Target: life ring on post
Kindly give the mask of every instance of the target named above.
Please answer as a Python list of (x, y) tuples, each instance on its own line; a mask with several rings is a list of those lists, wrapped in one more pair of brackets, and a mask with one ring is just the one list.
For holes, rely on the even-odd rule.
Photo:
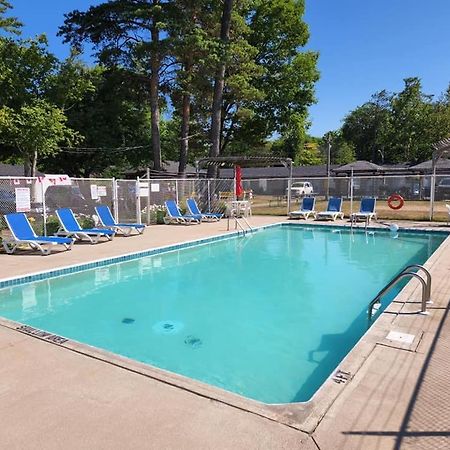
[(404, 204), (404, 200), (402, 196), (398, 194), (392, 194), (387, 200), (388, 207), (394, 210), (398, 210), (402, 208)]

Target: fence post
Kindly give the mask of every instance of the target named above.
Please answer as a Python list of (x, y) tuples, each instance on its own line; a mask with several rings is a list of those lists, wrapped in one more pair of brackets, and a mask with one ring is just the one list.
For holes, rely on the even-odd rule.
[(41, 185), (42, 198), (43, 218), (43, 226), (44, 236), (47, 236), (47, 216), (46, 205), (45, 196), (44, 183), (42, 180)]
[(207, 188), (208, 204), (208, 212), (211, 212), (211, 196), (210, 185), (210, 181), (208, 178), (207, 183)]
[(289, 217), (289, 215), (291, 208), (291, 196), (292, 180), (290, 177), (288, 180), (288, 184), (287, 201), (287, 214)]
[(141, 213), (140, 194), (140, 180), (138, 176), (136, 179), (136, 220), (138, 224), (141, 224)]
[(147, 218), (146, 216), (147, 225), (150, 225), (151, 218), (150, 211), (150, 206), (151, 204), (150, 199), (151, 191), (150, 174), (150, 170), (151, 169), (147, 168), (147, 179), (148, 183), (147, 202)]
[(117, 223), (119, 221), (118, 206), (118, 196), (117, 181), (114, 177), (112, 180), (112, 192), (113, 210), (114, 218)]
[(434, 210), (435, 192), (436, 176), (436, 172), (434, 171), (431, 177), (430, 184), (430, 202), (429, 221), (433, 221)]
[(178, 187), (178, 180), (175, 180), (175, 196), (177, 205), (179, 204), (179, 200)]
[(354, 184), (354, 176), (353, 169), (351, 169), (350, 189), (350, 216), (352, 215), (353, 211), (353, 202)]

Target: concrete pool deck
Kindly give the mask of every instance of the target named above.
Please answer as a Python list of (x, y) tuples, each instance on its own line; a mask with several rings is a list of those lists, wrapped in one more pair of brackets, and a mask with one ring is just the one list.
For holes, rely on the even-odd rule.
[[(381, 317), (370, 331), (371, 345), (367, 346), (364, 359), (352, 373), (351, 379), (339, 387), (339, 394), (314, 426), (293, 426), (157, 380), (106, 361), (26, 335), (0, 324), (0, 411), (2, 419), (2, 443), (5, 448), (174, 448), (199, 449), (246, 448), (276, 449), (280, 448), (321, 449), (445, 448), (450, 446), (450, 434), (448, 414), (450, 407), (450, 320), (448, 313), (450, 294), (450, 245), (448, 239), (427, 265), (433, 274), (432, 303), (429, 317), (409, 313), (419, 305), (402, 302), (409, 297), (420, 300), (417, 283), (409, 283), (386, 314)], [(111, 243), (92, 245), (75, 245), (71, 252), (59, 252), (47, 257), (21, 253), (14, 256), (0, 254), (1, 279), (99, 259), (219, 234), (226, 232), (226, 220), (217, 223), (188, 226), (157, 226), (149, 228), (143, 236), (124, 238), (118, 237)], [(393, 330), (416, 336), (410, 344), (387, 339), (384, 330)], [(278, 217), (253, 216), (251, 226), (258, 226), (284, 221)], [(424, 223), (418, 223), (419, 228), (429, 227)], [(432, 224), (430, 228), (447, 229)]]

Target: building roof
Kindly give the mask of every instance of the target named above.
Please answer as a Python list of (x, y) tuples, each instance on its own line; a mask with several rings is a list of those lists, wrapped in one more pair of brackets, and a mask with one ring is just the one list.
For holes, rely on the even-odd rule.
[[(22, 165), (16, 165), (0, 163), (0, 176), (5, 177), (23, 177), (24, 175), (24, 166)], [(44, 176), (44, 174), (38, 171), (37, 170), (36, 175), (37, 176)]]
[[(409, 168), (412, 170), (427, 171), (431, 171), (432, 169), (433, 160), (429, 160), (418, 164), (411, 167)], [(437, 170), (449, 170), (450, 172), (450, 160), (446, 158), (441, 158), (436, 161), (436, 166)]]
[(359, 172), (363, 172), (367, 173), (369, 172), (374, 173), (383, 171), (383, 167), (368, 161), (361, 160), (355, 161), (341, 166), (333, 170), (336, 173), (345, 173), (353, 171), (354, 173)]

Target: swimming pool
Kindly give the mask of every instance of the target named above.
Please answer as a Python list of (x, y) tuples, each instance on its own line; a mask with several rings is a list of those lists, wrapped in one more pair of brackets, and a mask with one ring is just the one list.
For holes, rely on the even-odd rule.
[(334, 228), (290, 225), (268, 228), (244, 238), (232, 238), (30, 283), (0, 289), (0, 316), (23, 323), (199, 380), (265, 403), (289, 403), (309, 400), (367, 329), (367, 305), (380, 289), (407, 264), (425, 262), (445, 238), (446, 234), (400, 232), (396, 237), (385, 231), (367, 233)]

